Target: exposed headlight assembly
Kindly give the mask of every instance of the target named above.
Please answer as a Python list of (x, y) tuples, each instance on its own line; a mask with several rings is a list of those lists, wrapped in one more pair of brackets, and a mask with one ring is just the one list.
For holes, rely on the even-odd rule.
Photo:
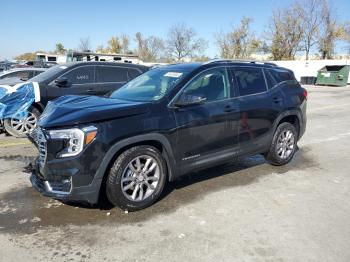
[(69, 157), (78, 155), (82, 151), (84, 147), (93, 141), (97, 134), (97, 128), (93, 126), (89, 126), (81, 129), (77, 128), (68, 129), (52, 130), (49, 131), (49, 138), (55, 140), (65, 140), (65, 145), (64, 149), (59, 152), (57, 156), (59, 158)]

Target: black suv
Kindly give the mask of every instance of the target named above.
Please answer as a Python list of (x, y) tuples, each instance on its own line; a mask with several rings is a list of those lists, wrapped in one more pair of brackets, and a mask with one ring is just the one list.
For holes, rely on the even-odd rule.
[(102, 96), (117, 89), (130, 80), (147, 71), (149, 68), (145, 66), (126, 63), (104, 62), (73, 62), (61, 65), (57, 65), (30, 79), (31, 82), (38, 82), (40, 90), (40, 101), (36, 103), (31, 107), (27, 118), (21, 121), (16, 119), (5, 119), (4, 124), (5, 130), (13, 136), (22, 137), (31, 132), (36, 125), (37, 120), (43, 110), (49, 101), (58, 97), (65, 95), (95, 95)]
[(92, 204), (97, 203), (101, 192), (105, 191), (109, 201), (113, 204), (130, 211), (144, 208), (155, 202), (160, 196), (167, 181), (171, 181), (184, 174), (255, 154), (263, 154), (269, 163), (276, 165), (284, 165), (290, 161), (297, 149), (297, 142), (304, 133), (306, 122), (306, 107), (307, 93), (297, 82), (292, 71), (268, 63), (240, 62), (221, 60), (203, 64), (197, 63), (174, 64), (153, 69), (136, 78), (111, 94), (109, 98), (90, 96), (74, 96), (62, 97), (49, 104), (42, 116), (33, 138), (39, 149), (39, 154), (31, 179), (32, 185), (44, 195), (67, 202), (83, 201)]

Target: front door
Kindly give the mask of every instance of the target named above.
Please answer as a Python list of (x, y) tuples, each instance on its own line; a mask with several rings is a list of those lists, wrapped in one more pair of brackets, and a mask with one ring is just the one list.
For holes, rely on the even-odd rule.
[(48, 100), (51, 100), (61, 96), (68, 95), (97, 95), (98, 91), (96, 90), (95, 81), (95, 66), (91, 65), (87, 65), (85, 66), (81, 66), (74, 68), (60, 76), (57, 78), (63, 78), (61, 77), (67, 78), (68, 82), (67, 86), (57, 86), (54, 79), (48, 86), (48, 90), (47, 92), (48, 96)]
[(204, 98), (205, 102), (203, 104), (177, 108), (174, 111), (177, 127), (177, 149), (175, 153), (176, 160), (182, 166), (181, 171), (186, 172), (197, 167), (209, 166), (211, 162), (218, 162), (218, 158), (225, 157), (224, 152), (230, 149), (230, 141), (229, 124), (227, 120), (227, 115), (230, 104), (230, 83), (226, 67), (220, 67), (207, 70), (198, 75), (191, 80), (177, 97), (181, 99), (182, 95), (195, 96)]

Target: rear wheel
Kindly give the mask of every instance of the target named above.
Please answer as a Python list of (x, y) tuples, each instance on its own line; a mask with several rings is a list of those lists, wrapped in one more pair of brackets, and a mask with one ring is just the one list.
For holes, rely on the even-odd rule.
[(142, 209), (147, 207), (154, 203), (158, 199), (162, 192), (166, 181), (166, 164), (160, 152), (155, 148), (151, 146), (135, 146), (122, 153), (116, 160), (110, 171), (107, 179), (106, 190), (108, 200), (114, 205), (119, 207), (124, 210), (133, 211)]
[(31, 107), (28, 112), (28, 116), (24, 119), (17, 119), (13, 118), (7, 119), (4, 120), (4, 127), (7, 133), (8, 133), (13, 136), (18, 137), (26, 137), (26, 135), (32, 132), (36, 126), (39, 118), (41, 114), (38, 109), (34, 108), (36, 107)]
[(278, 126), (275, 132), (271, 145), (270, 150), (266, 153), (265, 157), (268, 162), (273, 165), (284, 165), (291, 161), (296, 151), (297, 147), (297, 132), (294, 126), (288, 122), (284, 122)]

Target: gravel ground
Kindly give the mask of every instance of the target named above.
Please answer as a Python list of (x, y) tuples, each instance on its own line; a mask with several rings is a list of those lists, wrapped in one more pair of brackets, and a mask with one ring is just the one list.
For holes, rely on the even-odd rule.
[(300, 149), (291, 163), (283, 167), (269, 166), (260, 155), (242, 161), (192, 174), (169, 185), (163, 199), (150, 208), (135, 213), (125, 213), (118, 209), (71, 206), (41, 196), (30, 186), (27, 166), (38, 152), (25, 140), (0, 135), (0, 261), (53, 261), (246, 261), (350, 261), (350, 127), (350, 88), (326, 87), (313, 87), (309, 86), (308, 121), (306, 134), (299, 143)]

